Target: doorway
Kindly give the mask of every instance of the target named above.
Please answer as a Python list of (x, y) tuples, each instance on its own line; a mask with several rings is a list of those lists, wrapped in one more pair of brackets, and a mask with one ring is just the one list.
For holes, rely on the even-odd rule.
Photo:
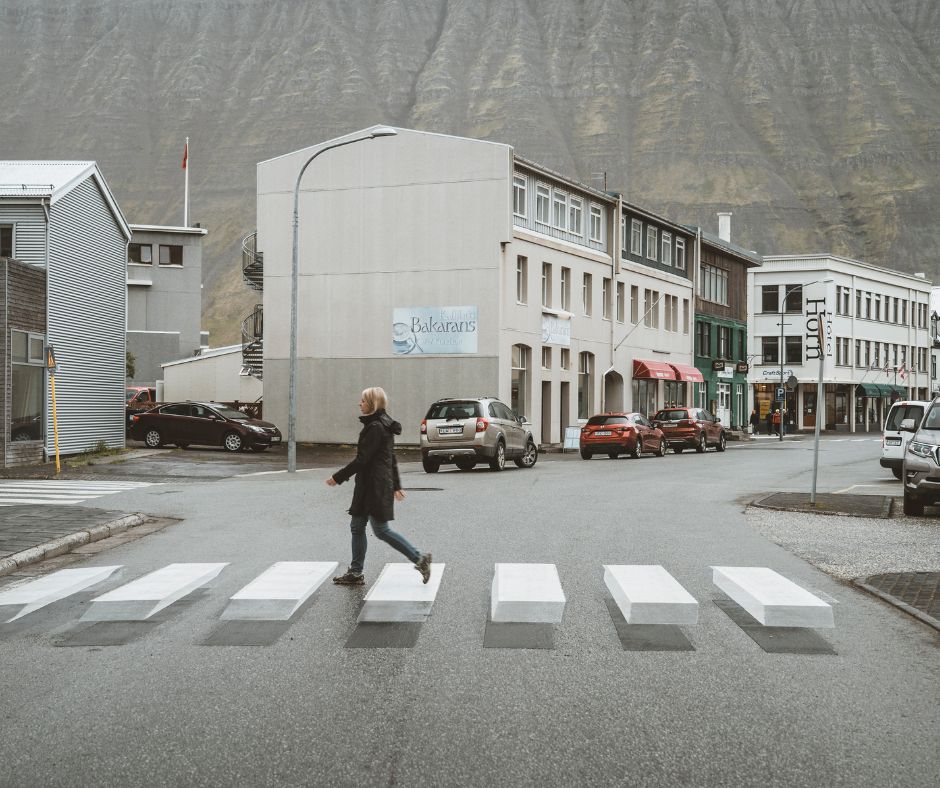
[(715, 414), (723, 426), (730, 427), (731, 409), (731, 385), (727, 383), (717, 383), (717, 409)]
[(560, 395), (559, 400), (560, 404), (559, 411), (560, 440), (564, 443), (566, 429), (569, 424), (568, 420), (570, 405), (570, 382), (560, 382)]
[(552, 414), (551, 405), (551, 381), (543, 381), (541, 387), (541, 434), (540, 443), (545, 444), (551, 442), (551, 418)]

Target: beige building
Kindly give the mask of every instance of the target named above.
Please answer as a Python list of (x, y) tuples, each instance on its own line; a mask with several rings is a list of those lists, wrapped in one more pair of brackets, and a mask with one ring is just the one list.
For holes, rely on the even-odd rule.
[(241, 344), (213, 349), (206, 348), (198, 355), (162, 364), (162, 392), (158, 392), (158, 399), (168, 402), (183, 401), (205, 401), (251, 403), (262, 398), (262, 381), (242, 372)]
[[(655, 407), (689, 397), (681, 371), (693, 370), (690, 332), (694, 237), (684, 228), (516, 156), (509, 145), (401, 129), (394, 136), (368, 139), (368, 129), (342, 139), (364, 139), (324, 153), (306, 171), (300, 188), (297, 440), (315, 442), (348, 442), (355, 436), (358, 397), (364, 386), (381, 385), (391, 394), (390, 412), (405, 425), (401, 443), (417, 443), (419, 425), (430, 403), (443, 396), (496, 395), (528, 418), (540, 443), (560, 443), (566, 427), (577, 425), (596, 411)], [(336, 140), (260, 163), (257, 169), (257, 253), (263, 265), (265, 415), (283, 428), (287, 426), (293, 192), (298, 173), (310, 157)], [(638, 256), (635, 241), (637, 221), (642, 239)]]

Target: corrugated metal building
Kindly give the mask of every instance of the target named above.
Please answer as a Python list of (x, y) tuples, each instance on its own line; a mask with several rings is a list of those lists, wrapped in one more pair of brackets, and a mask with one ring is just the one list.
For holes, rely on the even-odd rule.
[[(57, 411), (60, 453), (67, 454), (92, 449), (101, 442), (111, 447), (124, 446), (124, 414), (127, 245), (132, 233), (95, 162), (55, 161), (0, 161), (0, 236), (9, 247), (7, 256), (47, 270), (45, 344), (54, 346), (58, 368), (56, 376)], [(48, 456), (54, 453), (51, 404), (46, 380), (43, 446)]]

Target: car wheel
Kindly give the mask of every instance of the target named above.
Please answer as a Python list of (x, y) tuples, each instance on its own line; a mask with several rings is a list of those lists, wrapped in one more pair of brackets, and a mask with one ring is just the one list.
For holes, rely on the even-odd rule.
[(161, 433), (156, 429), (149, 429), (145, 434), (144, 441), (147, 446), (151, 448), (160, 448), (163, 444), (163, 439)]
[(657, 456), (662, 457), (666, 456), (666, 452), (667, 446), (665, 440), (661, 440), (660, 443), (659, 448), (657, 452)]
[(476, 464), (474, 459), (459, 459), (455, 461), (455, 465), (461, 470), (466, 471), (472, 470)]
[(532, 468), (536, 463), (538, 455), (538, 450), (533, 440), (529, 439), (526, 443), (524, 451), (522, 456), (514, 461), (517, 466), (521, 468)]
[(892, 470), (893, 474), (897, 480), (901, 480), (902, 478), (902, 472), (901, 468), (893, 468)]
[(426, 459), (422, 459), (422, 465), (425, 472), (430, 474), (433, 473), (437, 473), (440, 467), (440, 463), (438, 462)]
[(223, 439), (223, 447), (230, 452), (237, 452), (243, 449), (244, 443), (242, 436), (233, 431), (226, 434)]
[(496, 444), (495, 454), (494, 458), (489, 462), (490, 468), (494, 471), (502, 471), (505, 467), (506, 458), (505, 451), (505, 446), (501, 439)]
[(707, 447), (705, 434), (701, 433), (696, 444), (695, 448), (696, 452), (700, 453), (704, 453)]
[(590, 460), (593, 456), (592, 452), (582, 449), (580, 451), (580, 455), (583, 460)]
[(910, 516), (922, 516), (924, 512), (924, 503), (918, 500), (905, 489), (903, 501), (903, 510), (905, 515)]
[(716, 450), (719, 452), (724, 452), (726, 448), (726, 437), (724, 432), (720, 433), (718, 444), (716, 446)]
[(629, 454), (632, 459), (639, 459), (641, 455), (641, 441), (638, 435), (636, 439), (633, 444), (633, 445), (629, 450)]

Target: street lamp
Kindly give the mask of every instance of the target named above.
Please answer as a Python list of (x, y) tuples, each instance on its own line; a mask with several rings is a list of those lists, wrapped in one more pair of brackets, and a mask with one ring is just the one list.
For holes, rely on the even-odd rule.
[(376, 138), (397, 135), (396, 130), (385, 126), (380, 126), (367, 131), (364, 136), (360, 136), (333, 143), (321, 148), (307, 159), (301, 168), (296, 180), (294, 194), (292, 224), (293, 230), (291, 280), (290, 331), (289, 380), (288, 449), (288, 473), (296, 472), (296, 436), (295, 432), (296, 410), (297, 325), (298, 291), (298, 237), (299, 215), (299, 191), (302, 178), (306, 170), (316, 157), (329, 150), (358, 142)]

